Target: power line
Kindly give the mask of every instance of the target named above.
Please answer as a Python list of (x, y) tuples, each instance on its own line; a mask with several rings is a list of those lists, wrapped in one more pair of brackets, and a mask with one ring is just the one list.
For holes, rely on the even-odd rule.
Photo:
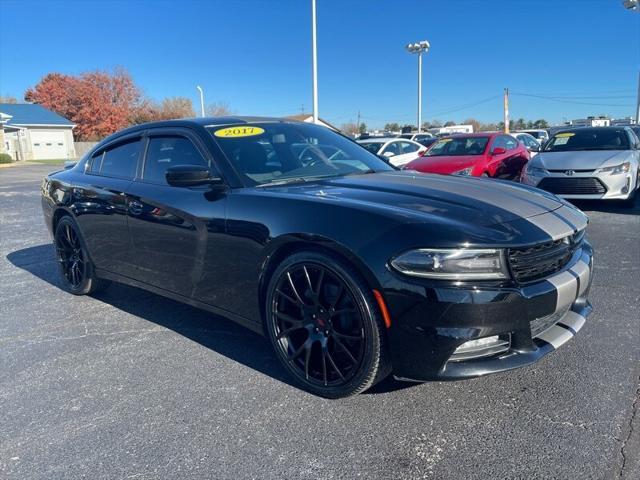
[(589, 102), (585, 102), (567, 99), (565, 99), (558, 97), (538, 95), (518, 92), (511, 92), (513, 95), (543, 99), (563, 103), (577, 104), (584, 105), (598, 106), (615, 107), (629, 107), (629, 104), (612, 104)]

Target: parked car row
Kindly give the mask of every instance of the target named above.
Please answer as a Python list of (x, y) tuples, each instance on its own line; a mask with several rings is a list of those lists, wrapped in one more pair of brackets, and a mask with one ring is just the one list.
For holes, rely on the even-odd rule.
[(358, 142), (374, 153), (382, 155), (394, 166), (425, 173), (488, 177), (517, 181), (540, 188), (568, 199), (589, 199), (620, 200), (624, 206), (632, 206), (639, 187), (640, 126), (618, 126), (614, 127), (579, 127), (560, 130), (549, 136), (545, 130), (518, 131), (512, 134), (489, 132), (470, 134), (457, 134), (441, 138), (422, 139), (430, 143), (420, 149), (415, 142), (407, 151), (398, 149), (399, 142), (411, 140), (392, 138), (362, 140)]

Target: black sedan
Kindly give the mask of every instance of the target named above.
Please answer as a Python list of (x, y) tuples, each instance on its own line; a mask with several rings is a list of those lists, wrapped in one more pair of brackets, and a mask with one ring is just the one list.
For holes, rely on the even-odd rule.
[(567, 341), (582, 327), (591, 308), (587, 298), (592, 272), (592, 250), (585, 237), (587, 217), (568, 203), (534, 188), (498, 181), (397, 171), (349, 139), (321, 126), (277, 119), (227, 117), (153, 123), (130, 128), (105, 139), (72, 168), (49, 175), (42, 184), (42, 204), (46, 223), (53, 237), (65, 285), (72, 294), (90, 294), (114, 281), (140, 287), (222, 315), (268, 336), (280, 361), (302, 387), (322, 396), (335, 398), (360, 393), (388, 375), (415, 381), (467, 378), (531, 364)]

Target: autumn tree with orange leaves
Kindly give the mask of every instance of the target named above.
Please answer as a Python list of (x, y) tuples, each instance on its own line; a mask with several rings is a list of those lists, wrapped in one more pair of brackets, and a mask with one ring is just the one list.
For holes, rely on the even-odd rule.
[(124, 69), (117, 69), (112, 72), (102, 71), (85, 72), (78, 77), (55, 73), (48, 74), (34, 87), (27, 90), (25, 94), (25, 100), (39, 104), (67, 118), (77, 125), (74, 131), (77, 140), (98, 140), (131, 124), (131, 119), (141, 102), (141, 94), (130, 75)]

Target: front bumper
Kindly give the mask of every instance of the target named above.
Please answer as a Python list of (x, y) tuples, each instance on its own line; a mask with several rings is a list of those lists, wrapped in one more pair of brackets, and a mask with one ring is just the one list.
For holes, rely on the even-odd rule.
[[(592, 279), (592, 248), (585, 241), (563, 270), (543, 280), (522, 286), (497, 287), (449, 285), (406, 283), (403, 288), (390, 288), (384, 291), (392, 318), (392, 327), (388, 330), (394, 377), (402, 380), (419, 381), (438, 379), (464, 379), (508, 370), (532, 364), (559, 347), (575, 335), (583, 326), (592, 308), (587, 299)], [(509, 341), (506, 350), (489, 356), (464, 360), (457, 359), (453, 352), (466, 342), (497, 335)], [(537, 333), (532, 333), (540, 319), (551, 318), (553, 323)]]
[(612, 174), (608, 172), (586, 171), (547, 171), (540, 175), (533, 176), (524, 168), (520, 181), (525, 184), (535, 186), (567, 199), (584, 199), (601, 200), (610, 199), (625, 200), (629, 198), (637, 187), (637, 175), (635, 171), (624, 174)]

